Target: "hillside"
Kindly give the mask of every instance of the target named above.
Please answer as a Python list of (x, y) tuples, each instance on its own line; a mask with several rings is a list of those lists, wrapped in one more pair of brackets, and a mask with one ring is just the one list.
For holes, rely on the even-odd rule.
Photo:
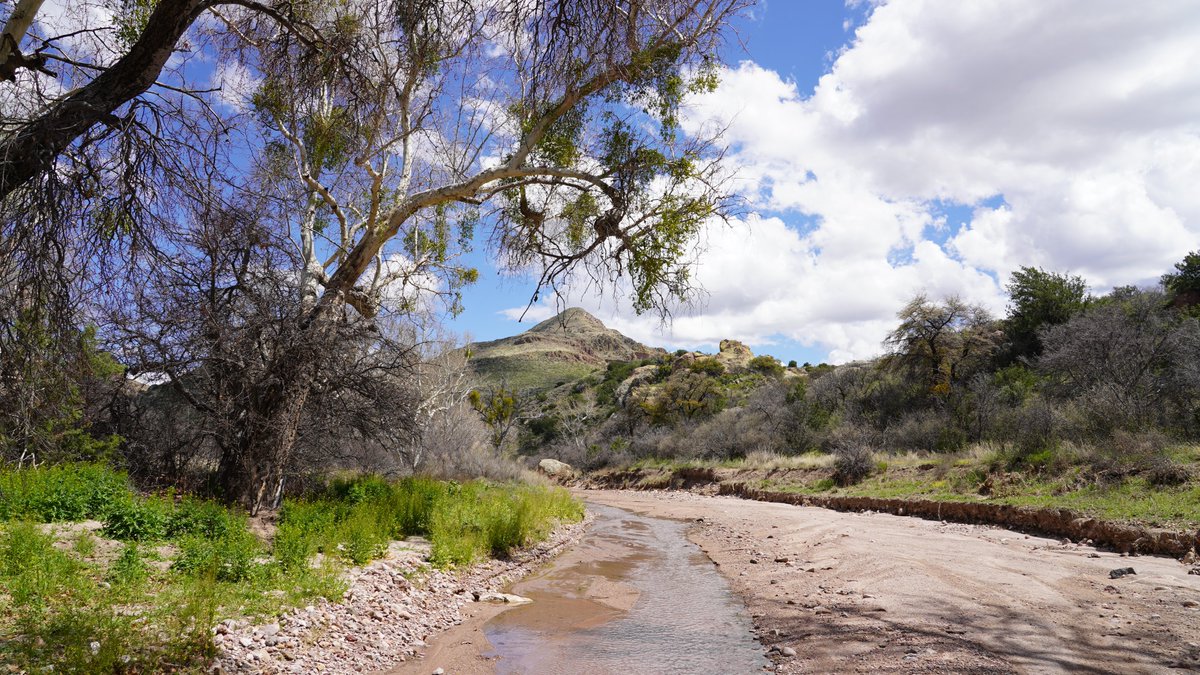
[(606, 326), (599, 320), (580, 308), (569, 308), (558, 315), (540, 323), (520, 335), (470, 345), (472, 371), (484, 381), (498, 384), (502, 382), (518, 390), (545, 389), (564, 382), (576, 380), (605, 367), (609, 362), (637, 360), (665, 354), (663, 349), (648, 347)]

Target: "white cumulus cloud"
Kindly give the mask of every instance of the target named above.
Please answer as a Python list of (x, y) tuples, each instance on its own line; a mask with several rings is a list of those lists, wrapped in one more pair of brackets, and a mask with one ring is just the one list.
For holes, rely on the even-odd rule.
[[(1003, 282), (1022, 264), (1081, 274), (1100, 292), (1118, 284), (1150, 283), (1200, 243), (1200, 74), (1200, 3), (1178, 0), (1156, 2), (1037, 0), (894, 0), (877, 4), (811, 92), (750, 60), (725, 72), (720, 89), (692, 102), (687, 123), (694, 129), (713, 122), (728, 125), (729, 159), (739, 168), (739, 188), (759, 212), (735, 228), (713, 230), (697, 276), (709, 294), (694, 308), (682, 308), (668, 327), (630, 313), (624, 304), (581, 294), (570, 299), (596, 311), (609, 323), (648, 343), (690, 346), (732, 337), (763, 346), (782, 337), (828, 350), (833, 362), (876, 355), (898, 309), (915, 293), (957, 294), (1003, 313)], [(968, 213), (965, 225), (943, 219), (947, 205)]]

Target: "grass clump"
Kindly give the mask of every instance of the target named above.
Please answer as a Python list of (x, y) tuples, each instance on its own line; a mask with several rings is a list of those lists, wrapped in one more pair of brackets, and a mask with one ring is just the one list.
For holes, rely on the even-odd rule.
[(583, 507), (563, 489), (528, 485), (502, 485), (481, 481), (459, 483), (411, 477), (394, 483), (370, 476), (333, 482), (325, 492), (307, 500), (287, 500), (283, 508), (273, 554), (280, 564), (292, 568), (318, 551), (360, 564), (383, 554), (389, 540), (418, 536), (427, 537), (433, 546), (433, 563), (442, 566), (466, 564), (490, 555), (503, 556), (545, 537), (557, 522), (580, 520)]

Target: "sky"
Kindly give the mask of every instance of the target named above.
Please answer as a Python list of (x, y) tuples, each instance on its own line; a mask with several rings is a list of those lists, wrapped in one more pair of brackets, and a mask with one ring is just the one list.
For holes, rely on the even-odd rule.
[[(1200, 249), (1200, 26), (1200, 3), (1188, 0), (1133, 3), (1126, 0), (891, 0), (766, 1), (738, 27), (744, 48), (730, 48), (719, 89), (688, 102), (685, 129), (713, 122), (727, 124), (728, 159), (737, 171), (736, 190), (746, 201), (745, 214), (730, 226), (715, 225), (706, 232), (696, 277), (706, 291), (692, 306), (674, 307), (671, 322), (635, 314), (627, 301), (578, 289), (568, 293), (567, 304), (584, 307), (610, 326), (650, 345), (713, 351), (722, 338), (737, 339), (785, 361), (839, 363), (876, 356), (898, 310), (919, 292), (935, 299), (955, 294), (1004, 316), (1004, 283), (1021, 265), (1083, 276), (1096, 294), (1126, 284), (1151, 285), (1189, 251)], [(552, 301), (535, 303), (519, 323), (534, 288), (529, 279), (500, 277), (484, 251), (479, 250), (480, 283), (468, 290), (454, 328), (479, 341), (518, 333), (556, 312)]]

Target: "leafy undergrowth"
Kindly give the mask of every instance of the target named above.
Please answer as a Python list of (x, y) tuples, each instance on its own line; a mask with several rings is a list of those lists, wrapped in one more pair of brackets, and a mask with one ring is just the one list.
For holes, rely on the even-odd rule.
[(341, 572), (348, 565), (363, 564), (384, 554), (390, 540), (419, 535), (430, 538), (435, 565), (448, 566), (472, 562), (488, 555), (504, 555), (543, 538), (557, 522), (582, 518), (582, 506), (559, 488), (409, 479), (392, 483), (376, 477), (342, 478), (308, 499), (285, 501), (273, 545), (267, 546), (249, 531), (247, 516), (216, 503), (171, 495), (136, 495), (124, 475), (99, 465), (67, 465), (0, 472), (0, 666), (33, 672), (51, 666), (60, 673), (203, 671), (214, 651), (211, 628), (220, 619), (237, 616), (261, 620), (316, 597), (339, 599), (346, 588)]

